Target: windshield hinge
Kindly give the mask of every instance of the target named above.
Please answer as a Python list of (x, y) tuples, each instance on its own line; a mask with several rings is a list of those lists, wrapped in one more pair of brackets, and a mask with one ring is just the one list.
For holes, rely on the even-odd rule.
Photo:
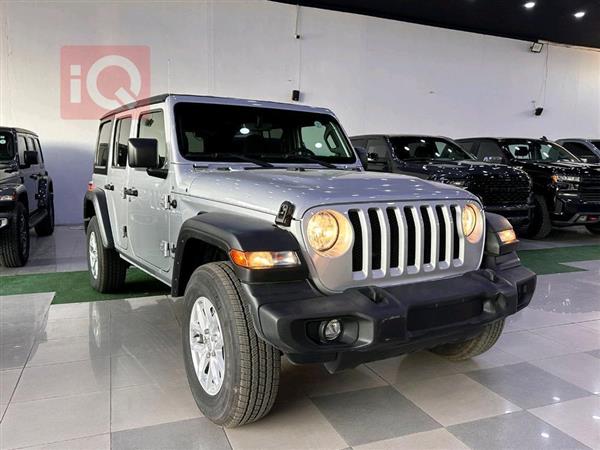
[(174, 258), (175, 254), (176, 248), (175, 244), (162, 240), (160, 244), (160, 249), (164, 257), (169, 257)]

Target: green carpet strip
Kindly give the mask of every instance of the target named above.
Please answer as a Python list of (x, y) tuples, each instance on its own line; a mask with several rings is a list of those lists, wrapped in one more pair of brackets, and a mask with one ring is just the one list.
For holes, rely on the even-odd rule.
[[(168, 287), (136, 268), (132, 268), (128, 270), (125, 286), (121, 292), (113, 294), (102, 294), (95, 291), (90, 287), (88, 271), (50, 273), (8, 276), (0, 277), (0, 295), (9, 295), (48, 292), (55, 292), (54, 304), (107, 300), (169, 294)], [(519, 255), (523, 264), (540, 275), (570, 272), (575, 272), (583, 270), (565, 265), (565, 263), (594, 260), (600, 260), (600, 245), (589, 245), (548, 249), (526, 250), (520, 251)]]

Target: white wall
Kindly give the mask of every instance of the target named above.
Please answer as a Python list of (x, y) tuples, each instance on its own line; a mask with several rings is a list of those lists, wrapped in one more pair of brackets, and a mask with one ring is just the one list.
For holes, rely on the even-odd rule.
[(169, 91), (286, 101), (299, 84), (305, 103), (329, 107), (337, 113), (349, 133), (382, 132), (432, 133), (458, 137), (477, 134), (563, 137), (568, 136), (600, 136), (600, 53), (559, 47), (549, 48), (545, 110), (541, 117), (532, 116), (532, 100), (541, 101), (546, 55), (530, 53), (530, 43), (303, 7), (300, 14), (301, 41), (293, 39), (297, 7), (258, 0), (225, 1), (217, 0), (201, 2), (100, 2), (93, 1), (13, 2), (0, 1), (0, 124), (34, 129), (43, 139), (47, 163), (55, 179), (58, 221), (66, 224), (81, 222), (81, 201), (90, 173), (97, 122), (86, 120), (64, 120), (60, 119), (59, 64), (62, 45), (147, 45), (151, 47), (152, 94)]

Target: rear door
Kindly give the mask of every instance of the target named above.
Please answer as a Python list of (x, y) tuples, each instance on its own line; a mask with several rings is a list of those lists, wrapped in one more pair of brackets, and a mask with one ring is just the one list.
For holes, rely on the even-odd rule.
[(128, 206), (129, 202), (124, 193), (127, 182), (127, 157), (128, 141), (131, 134), (132, 116), (124, 116), (116, 119), (111, 151), (112, 155), (107, 177), (106, 193), (111, 215), (111, 221), (114, 225), (115, 235), (115, 242), (118, 247), (124, 250), (128, 249), (127, 222)]
[(30, 150), (30, 145), (33, 152), (35, 149), (26, 135), (18, 133), (17, 138), (17, 145), (20, 169), (23, 184), (26, 186), (27, 192), (29, 213), (34, 212), (37, 208), (37, 202), (36, 195), (38, 191), (38, 167), (35, 165), (30, 166), (25, 164), (25, 152)]

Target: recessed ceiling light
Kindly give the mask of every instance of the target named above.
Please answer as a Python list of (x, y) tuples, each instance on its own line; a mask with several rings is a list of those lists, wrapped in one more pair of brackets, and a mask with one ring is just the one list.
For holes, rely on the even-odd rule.
[(533, 9), (531, 8), (535, 7), (536, 3), (532, 1), (525, 3), (523, 6), (528, 9)]
[(578, 19), (583, 18), (585, 16), (586, 12), (584, 11), (579, 11), (575, 13), (574, 12), (574, 17)]

